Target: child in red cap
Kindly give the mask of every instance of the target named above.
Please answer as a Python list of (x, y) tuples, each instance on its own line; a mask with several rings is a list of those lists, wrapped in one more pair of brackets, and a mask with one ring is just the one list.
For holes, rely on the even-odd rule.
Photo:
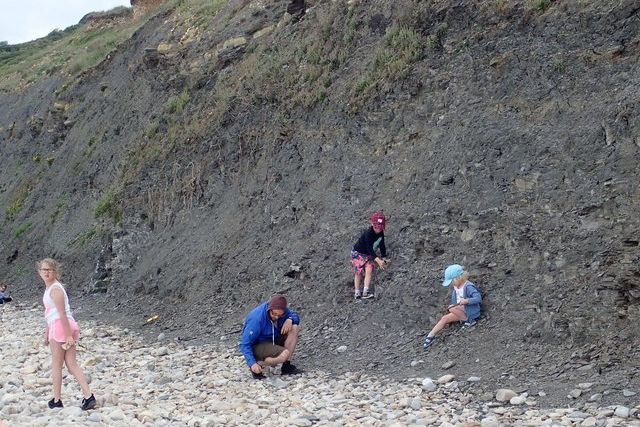
[[(371, 281), (375, 264), (377, 264), (382, 271), (386, 268), (386, 264), (390, 261), (387, 256), (384, 238), (384, 231), (386, 219), (382, 211), (376, 211), (371, 218), (371, 226), (363, 232), (351, 251), (351, 261), (354, 271), (355, 300), (361, 298), (368, 299), (374, 296), (370, 288)], [(362, 295), (360, 289), (363, 274), (364, 276), (364, 287)], [(375, 252), (379, 249), (381, 257)]]

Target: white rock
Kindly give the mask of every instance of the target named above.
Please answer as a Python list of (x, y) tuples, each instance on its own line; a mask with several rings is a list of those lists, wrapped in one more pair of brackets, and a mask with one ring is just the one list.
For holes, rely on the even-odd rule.
[(484, 418), (481, 420), (480, 425), (482, 427), (502, 427), (503, 425), (502, 423), (498, 421), (495, 417), (491, 416), (490, 417)]
[(111, 420), (118, 421), (126, 419), (125, 413), (121, 410), (121, 409), (117, 408), (107, 412), (107, 415)]
[(437, 383), (440, 384), (445, 384), (452, 381), (455, 377), (455, 376), (451, 374), (446, 374), (448, 375), (441, 376), (441, 377), (437, 379)]
[(163, 346), (152, 350), (151, 353), (154, 356), (158, 356), (158, 357), (167, 355), (169, 353), (167, 347)]
[(517, 395), (513, 390), (507, 389), (497, 389), (495, 399), (500, 402), (506, 402)]
[(622, 406), (618, 406), (615, 408), (614, 415), (621, 418), (628, 418), (630, 414), (630, 409), (626, 407)]
[(435, 391), (437, 387), (436, 385), (431, 378), (424, 378), (422, 382), (422, 390), (429, 392), (434, 391)]
[(515, 405), (521, 405), (525, 403), (526, 399), (526, 397), (519, 395), (521, 396), (515, 396), (513, 397), (509, 400), (510, 404)]
[(93, 412), (87, 417), (87, 421), (94, 422), (101, 422), (102, 420), (101, 415), (97, 412)]
[(347, 350), (347, 346), (343, 345), (341, 346), (340, 346), (335, 350), (339, 353), (342, 353), (346, 351)]
[(413, 398), (410, 403), (410, 407), (414, 410), (418, 410), (421, 409), (422, 405), (422, 403), (420, 399), (418, 398)]
[(448, 369), (456, 365), (455, 361), (448, 361), (444, 363), (443, 362), (442, 369)]
[(589, 418), (585, 418), (580, 425), (580, 426), (585, 427), (595, 427), (597, 424), (597, 419), (594, 417), (587, 417)]
[(289, 419), (288, 422), (290, 425), (301, 426), (301, 427), (310, 426), (313, 424), (310, 420), (303, 418), (296, 418), (292, 419)]
[(64, 416), (65, 417), (69, 418), (81, 416), (83, 413), (82, 409), (78, 406), (66, 406), (60, 409), (60, 414)]
[(574, 389), (570, 391), (568, 397), (574, 399), (579, 397), (580, 395), (581, 397), (582, 391), (579, 389)]
[(38, 369), (38, 367), (34, 365), (27, 365), (20, 369), (20, 373), (25, 374), (30, 374), (35, 373)]
[(100, 360), (96, 357), (89, 357), (82, 363), (82, 367), (84, 368), (89, 367), (96, 365), (99, 361)]

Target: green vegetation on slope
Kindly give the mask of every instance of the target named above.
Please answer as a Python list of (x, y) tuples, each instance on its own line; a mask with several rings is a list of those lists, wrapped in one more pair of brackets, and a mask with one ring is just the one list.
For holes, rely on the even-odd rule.
[[(132, 34), (152, 17), (175, 7), (181, 0), (167, 0), (161, 7), (151, 10), (147, 13), (138, 17), (134, 18), (129, 9), (120, 7), (104, 13), (123, 17), (118, 25), (108, 25), (96, 28), (86, 24), (77, 24), (62, 30), (55, 30), (45, 37), (34, 41), (15, 45), (0, 45), (0, 85), (0, 90), (9, 90), (18, 89), (37, 81), (41, 78), (52, 75), (59, 72), (66, 75), (74, 76), (94, 67), (101, 62), (124, 41), (130, 38)], [(200, 0), (200, 2), (210, 3), (210, 0)]]

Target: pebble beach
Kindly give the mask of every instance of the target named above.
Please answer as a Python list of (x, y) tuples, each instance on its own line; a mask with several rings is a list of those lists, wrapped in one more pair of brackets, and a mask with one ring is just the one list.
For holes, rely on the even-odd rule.
[(0, 426), (220, 426), (271, 426), (282, 425), (305, 426), (337, 426), (354, 425), (377, 426), (431, 425), (444, 426), (640, 426), (640, 405), (633, 407), (618, 406), (570, 408), (539, 408), (534, 397), (500, 388), (491, 401), (482, 400), (459, 386), (482, 381), (482, 377), (458, 378), (450, 374), (439, 378), (409, 378), (400, 381), (361, 373), (346, 372), (340, 375), (314, 370), (312, 366), (301, 366), (305, 373), (294, 376), (281, 376), (276, 368), (268, 370), (266, 380), (253, 380), (235, 343), (228, 343), (228, 348), (187, 344), (166, 339), (162, 333), (153, 343), (125, 329), (81, 321), (78, 360), (88, 378), (99, 405), (94, 410), (82, 411), (80, 407), (81, 393), (75, 380), (65, 369), (62, 394), (64, 408), (48, 409), (47, 402), (52, 396), (49, 348), (43, 344), (44, 322), (41, 309), (19, 307), (8, 304), (1, 307), (0, 338), (2, 353), (0, 369)]

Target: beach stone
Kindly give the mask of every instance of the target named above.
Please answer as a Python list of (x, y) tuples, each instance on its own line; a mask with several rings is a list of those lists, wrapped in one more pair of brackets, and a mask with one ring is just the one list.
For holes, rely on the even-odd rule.
[(455, 361), (447, 361), (442, 365), (442, 369), (448, 369), (456, 365)]
[(415, 410), (417, 410), (421, 409), (422, 405), (422, 403), (420, 399), (418, 398), (413, 398), (410, 403), (410, 407)]
[(506, 402), (511, 400), (512, 398), (517, 396), (517, 395), (513, 390), (507, 389), (498, 389), (496, 392), (495, 399), (500, 402)]
[(20, 369), (20, 373), (25, 374), (31, 374), (37, 371), (38, 369), (38, 367), (34, 365), (27, 365)]
[(160, 357), (158, 356), (164, 356), (168, 354), (168, 348), (164, 346), (156, 349), (153, 349), (150, 353), (154, 356)]
[(304, 418), (293, 418), (295, 419), (290, 419), (288, 423), (292, 425), (303, 427), (310, 426), (314, 424), (309, 420)]
[(514, 396), (509, 400), (510, 404), (515, 405), (521, 405), (525, 403), (526, 399), (526, 397), (522, 396)]
[(422, 390), (429, 392), (434, 391), (438, 388), (431, 378), (424, 378), (422, 382)]
[(93, 422), (97, 422), (97, 423), (102, 421), (102, 418), (100, 414), (96, 412), (92, 412), (87, 418), (87, 421)]
[[(325, 426), (366, 425), (379, 426), (436, 425), (447, 427), (496, 427), (504, 425), (537, 426), (573, 425), (605, 427), (638, 423), (634, 417), (638, 409), (617, 405), (600, 408), (592, 402), (573, 408), (541, 408), (525, 393), (518, 394), (508, 389), (469, 392), (469, 384), (481, 379), (468, 376), (467, 382), (458, 382), (453, 375), (444, 375), (435, 381), (430, 378), (393, 379), (377, 373), (373, 375), (358, 372), (328, 373), (305, 366), (304, 374), (284, 377), (268, 372), (266, 380), (257, 381), (252, 378), (237, 347), (218, 347), (209, 344), (187, 345), (183, 342), (172, 342), (158, 348), (155, 340), (151, 343), (133, 333), (111, 326), (86, 321), (82, 326), (96, 333), (83, 335), (83, 350), (78, 359), (86, 375), (93, 378), (91, 387), (97, 401), (97, 409), (87, 412), (80, 409), (76, 382), (72, 375), (64, 371), (62, 399), (67, 406), (49, 411), (46, 402), (51, 398), (50, 353), (46, 347), (35, 353), (32, 346), (41, 341), (41, 308), (4, 308), (3, 316), (11, 317), (12, 329), (2, 331), (2, 365), (0, 369), (0, 419), (8, 426), (69, 426), (73, 425), (156, 426), (288, 425), (299, 426), (321, 425)], [(589, 390), (578, 385), (577, 390)]]
[(94, 357), (89, 357), (82, 363), (82, 367), (84, 368), (94, 366), (99, 362), (98, 358)]
[(491, 416), (492, 417), (483, 418), (480, 423), (480, 427), (501, 427), (502, 425), (495, 417)]
[(630, 409), (624, 406), (618, 406), (615, 408), (614, 415), (621, 418), (628, 418), (630, 414)]
[(60, 414), (68, 418), (78, 417), (78, 416), (82, 415), (83, 411), (82, 410), (79, 406), (66, 406), (61, 409), (60, 410)]
[(435, 381), (439, 384), (445, 384), (451, 382), (455, 377), (455, 376), (451, 374), (449, 374), (442, 376)]
[(580, 389), (574, 389), (570, 391), (568, 397), (571, 398), (575, 399), (581, 396), (582, 392)]

